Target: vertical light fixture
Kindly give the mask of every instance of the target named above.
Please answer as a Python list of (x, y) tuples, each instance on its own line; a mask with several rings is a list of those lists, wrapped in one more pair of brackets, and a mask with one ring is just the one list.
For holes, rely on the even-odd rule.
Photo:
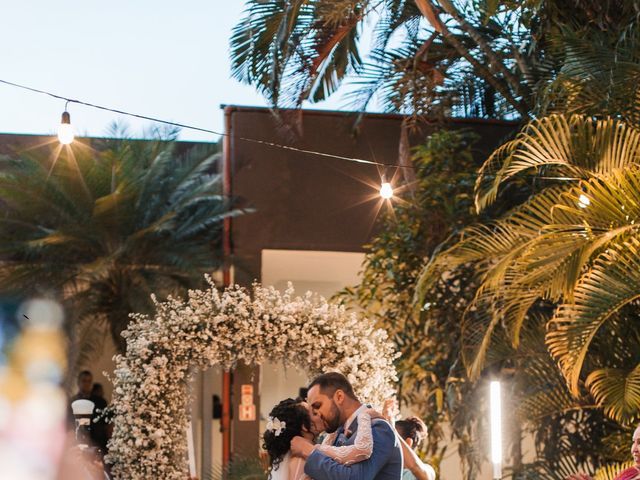
[(65, 110), (62, 114), (61, 118), (61, 122), (58, 128), (58, 138), (61, 144), (68, 145), (72, 143), (74, 139), (74, 135), (73, 128), (70, 121), (70, 115), (67, 110), (68, 101), (65, 106)]
[(500, 479), (502, 476), (502, 441), (501, 388), (500, 381), (490, 381), (490, 415), (491, 437), (491, 456), (493, 467), (493, 479)]

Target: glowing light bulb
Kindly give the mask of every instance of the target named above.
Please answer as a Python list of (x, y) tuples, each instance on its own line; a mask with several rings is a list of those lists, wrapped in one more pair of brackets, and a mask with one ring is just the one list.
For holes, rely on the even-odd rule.
[(502, 476), (502, 431), (501, 406), (501, 386), (499, 381), (491, 381), (490, 386), (490, 416), (491, 438), (491, 456), (493, 467), (493, 479), (500, 479)]
[(589, 206), (590, 204), (590, 200), (585, 194), (581, 194), (579, 197), (578, 202), (578, 206), (581, 208), (585, 208)]
[(58, 128), (58, 138), (61, 144), (68, 145), (72, 143), (74, 139), (74, 134), (72, 126), (70, 122), (70, 115), (66, 110), (62, 115), (61, 122)]
[(383, 182), (379, 191), (380, 195), (383, 199), (391, 199), (393, 196), (393, 189), (390, 183), (388, 182)]

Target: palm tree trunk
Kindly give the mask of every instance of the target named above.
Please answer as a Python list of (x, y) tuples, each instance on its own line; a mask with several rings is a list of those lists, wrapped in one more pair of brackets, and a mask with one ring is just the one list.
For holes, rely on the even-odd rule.
[(525, 119), (529, 118), (529, 110), (526, 105), (516, 99), (510, 90), (509, 85), (503, 80), (493, 74), (490, 69), (474, 57), (471, 53), (446, 26), (441, 20), (437, 11), (436, 7), (431, 0), (415, 0), (416, 4), (423, 15), (438, 32), (442, 34), (446, 41), (452, 45), (460, 55), (464, 57), (480, 74), (484, 79), (496, 89), (516, 110)]

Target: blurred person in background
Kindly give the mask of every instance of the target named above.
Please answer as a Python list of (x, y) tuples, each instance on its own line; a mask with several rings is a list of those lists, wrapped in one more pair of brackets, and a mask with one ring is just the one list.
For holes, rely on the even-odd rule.
[[(93, 377), (92, 373), (88, 370), (83, 370), (78, 374), (77, 381), (78, 392), (71, 398), (71, 402), (80, 399), (85, 399), (89, 400), (94, 401), (93, 394)], [(96, 408), (98, 408), (98, 404), (96, 404)]]
[(94, 397), (98, 397), (102, 399), (107, 403), (108, 403), (105, 397), (104, 396), (104, 390), (102, 384), (98, 383), (94, 383), (91, 390), (91, 396)]
[(384, 402), (382, 414), (395, 428), (401, 442), (404, 464), (402, 480), (436, 480), (436, 473), (432, 466), (422, 461), (416, 452), (420, 447), (426, 438), (428, 433), (427, 428), (423, 421), (417, 417), (410, 417), (403, 420), (395, 420), (398, 412), (397, 403), (395, 399), (391, 399)]
[(102, 455), (107, 454), (107, 443), (109, 439), (109, 426), (103, 413), (109, 404), (103, 396), (102, 386), (99, 383), (94, 385), (92, 373), (88, 370), (83, 370), (78, 375), (77, 380), (78, 392), (71, 398), (70, 403), (76, 400), (81, 399), (91, 400), (95, 406), (91, 423), (90, 435), (93, 445), (99, 449)]

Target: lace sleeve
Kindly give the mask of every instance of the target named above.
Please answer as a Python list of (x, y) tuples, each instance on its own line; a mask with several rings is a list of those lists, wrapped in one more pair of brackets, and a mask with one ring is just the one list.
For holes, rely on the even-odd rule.
[(361, 462), (370, 458), (373, 448), (373, 439), (371, 427), (371, 415), (368, 411), (358, 414), (358, 427), (355, 440), (353, 445), (339, 447), (335, 447), (324, 444), (316, 447), (322, 453), (332, 458), (338, 462), (345, 465)]
[(334, 433), (327, 434), (321, 443), (323, 445), (325, 445), (332, 446), (335, 442), (337, 435), (338, 434), (334, 432)]

